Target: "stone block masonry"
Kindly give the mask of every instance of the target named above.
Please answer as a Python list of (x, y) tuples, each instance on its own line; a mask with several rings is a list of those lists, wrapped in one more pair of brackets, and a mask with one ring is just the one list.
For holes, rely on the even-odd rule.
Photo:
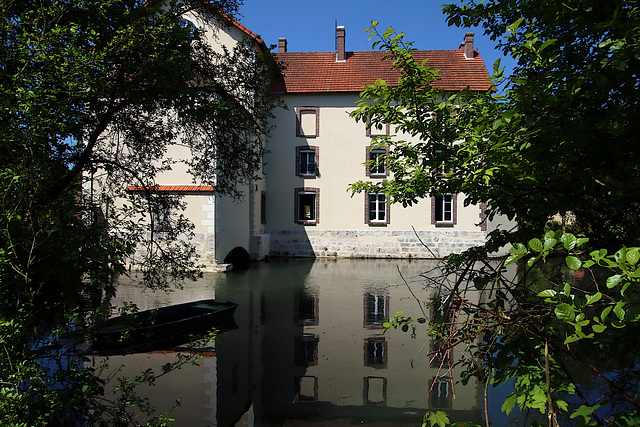
[(363, 230), (359, 231), (343, 230), (320, 230), (306, 229), (304, 230), (279, 230), (270, 232), (270, 255), (277, 257), (326, 257), (349, 258), (418, 258), (425, 259), (442, 257), (454, 253), (460, 253), (471, 247), (484, 245), (486, 237), (486, 233), (482, 231), (458, 231), (454, 229), (427, 231), (411, 231)]

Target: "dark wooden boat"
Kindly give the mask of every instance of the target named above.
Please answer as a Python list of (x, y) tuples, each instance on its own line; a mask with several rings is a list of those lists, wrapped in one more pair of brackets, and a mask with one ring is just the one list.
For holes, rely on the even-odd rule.
[(151, 343), (181, 342), (187, 342), (189, 337), (204, 332), (214, 327), (226, 328), (231, 324), (236, 325), (232, 318), (238, 304), (231, 302), (220, 302), (213, 299), (207, 299), (148, 310), (116, 317), (108, 319), (98, 324), (95, 342), (93, 348), (97, 350), (107, 349), (112, 350), (134, 346), (139, 346)]

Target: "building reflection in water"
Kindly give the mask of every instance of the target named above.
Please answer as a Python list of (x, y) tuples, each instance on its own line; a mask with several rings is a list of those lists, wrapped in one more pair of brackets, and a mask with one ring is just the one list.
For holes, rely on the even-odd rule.
[[(420, 304), (413, 298), (403, 278), (423, 302), (433, 297), (444, 298), (440, 309), (446, 305), (446, 295), (439, 295), (436, 289), (425, 289), (421, 273), (433, 270), (434, 261), (328, 260), (270, 262), (245, 272), (211, 275), (181, 291), (168, 294), (139, 294), (134, 285), (117, 295), (120, 300), (143, 301), (141, 309), (215, 296), (219, 300), (231, 300), (239, 304), (235, 316), (239, 328), (223, 334), (215, 344), (215, 352), (202, 359), (199, 366), (189, 366), (161, 378), (155, 387), (144, 391), (160, 409), (169, 407), (173, 399), (181, 397), (181, 406), (174, 414), (178, 425), (221, 425), (290, 426), (341, 423), (365, 424), (386, 422), (390, 425), (419, 425), (426, 410), (446, 410), (454, 420), (482, 421), (482, 390), (475, 381), (453, 387), (452, 378), (459, 378), (460, 368), (449, 369), (451, 352), (445, 351), (430, 359), (427, 353), (437, 350), (439, 344), (426, 342), (428, 338), (420, 328), (412, 333), (393, 329), (384, 334), (383, 323), (400, 309), (413, 318), (421, 316)], [(172, 355), (146, 353), (109, 359), (112, 367), (126, 364), (125, 373), (165, 363)], [(447, 323), (436, 305), (430, 316)]]

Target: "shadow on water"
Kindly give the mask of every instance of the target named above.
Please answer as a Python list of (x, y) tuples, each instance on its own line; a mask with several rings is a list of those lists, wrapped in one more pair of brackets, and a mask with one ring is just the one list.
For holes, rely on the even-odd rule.
[[(482, 424), (482, 387), (474, 381), (453, 386), (450, 378), (459, 379), (459, 368), (448, 369), (428, 358), (429, 342), (423, 330), (391, 330), (383, 334), (382, 323), (400, 309), (408, 316), (421, 317), (420, 304), (413, 298), (412, 291), (425, 301), (436, 291), (426, 287), (421, 273), (434, 270), (436, 261), (358, 260), (273, 260), (244, 271), (207, 275), (203, 279), (171, 294), (145, 292), (133, 281), (120, 285), (116, 302), (134, 301), (141, 310), (193, 300), (211, 298), (238, 303), (235, 318), (238, 328), (222, 334), (196, 366), (188, 366), (158, 379), (155, 386), (141, 391), (150, 397), (159, 410), (167, 410), (178, 397), (182, 403), (174, 414), (176, 425), (263, 426), (350, 425), (420, 425), (426, 410), (445, 410), (453, 421), (464, 420)], [(172, 356), (170, 351), (109, 357), (110, 368), (128, 376), (151, 367), (159, 370)], [(492, 426), (508, 425), (494, 418)]]

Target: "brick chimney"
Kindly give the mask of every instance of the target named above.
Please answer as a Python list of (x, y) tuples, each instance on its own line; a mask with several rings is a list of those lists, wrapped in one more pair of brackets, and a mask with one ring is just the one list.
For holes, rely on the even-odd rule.
[(336, 62), (342, 62), (346, 61), (345, 48), (345, 26), (337, 26), (336, 31)]
[(472, 32), (467, 32), (464, 37), (464, 41), (460, 44), (460, 49), (464, 49), (464, 53), (465, 59), (473, 59), (474, 57), (474, 33)]
[(287, 51), (287, 42), (286, 38), (279, 38), (278, 41), (278, 53), (286, 53)]

